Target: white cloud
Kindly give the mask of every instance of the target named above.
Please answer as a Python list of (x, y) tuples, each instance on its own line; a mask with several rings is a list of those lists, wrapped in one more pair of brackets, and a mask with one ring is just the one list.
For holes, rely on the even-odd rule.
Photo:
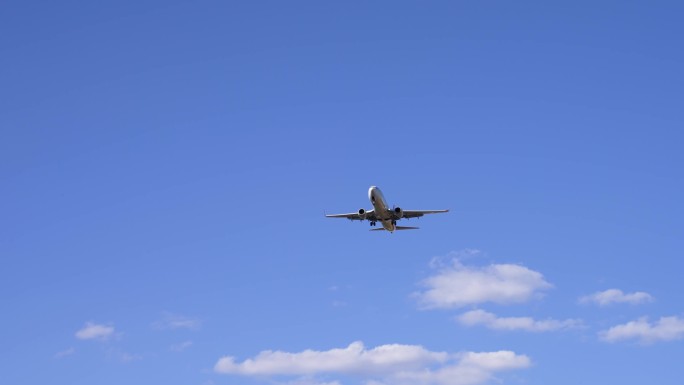
[(177, 344), (171, 346), (170, 349), (175, 352), (181, 352), (192, 346), (193, 342), (189, 340), (181, 343)]
[(421, 283), (426, 289), (415, 294), (423, 308), (452, 308), (481, 303), (490, 302), (501, 304), (522, 303), (532, 298), (541, 296), (541, 292), (553, 286), (544, 279), (543, 274), (520, 265), (510, 264), (494, 264), (482, 267), (470, 267), (462, 265), (458, 260), (454, 259), (452, 265), (440, 268), (436, 274), (426, 279)]
[(645, 292), (624, 293), (618, 289), (609, 289), (604, 291), (591, 294), (580, 298), (579, 302), (584, 304), (591, 303), (597, 304), (600, 306), (605, 306), (614, 303), (620, 303), (639, 304), (653, 301), (653, 297), (649, 294)]
[(54, 357), (58, 359), (59, 359), (75, 354), (76, 350), (72, 347), (70, 348), (56, 353)]
[(643, 317), (633, 321), (623, 324), (614, 326), (604, 331), (599, 332), (599, 338), (607, 342), (614, 342), (633, 339), (638, 340), (642, 343), (652, 343), (660, 341), (670, 341), (684, 338), (684, 319), (676, 316), (662, 317), (656, 322), (650, 323), (647, 317)]
[(494, 314), (481, 310), (473, 310), (460, 315), (456, 319), (461, 325), (470, 326), (482, 325), (493, 330), (504, 330), (508, 331), (517, 330), (521, 330), (533, 332), (542, 332), (571, 329), (582, 326), (582, 321), (574, 319), (558, 320), (553, 319), (539, 320), (535, 320), (530, 317), (498, 317)]
[(76, 338), (83, 340), (96, 340), (105, 341), (113, 336), (115, 331), (114, 327), (100, 324), (96, 324), (91, 322), (87, 322), (86, 325), (75, 333)]
[(360, 377), (369, 384), (460, 385), (479, 384), (492, 378), (496, 372), (529, 367), (531, 363), (527, 356), (508, 351), (478, 353), (472, 352), (452, 354), (444, 352), (432, 352), (418, 345), (403, 345), (397, 344), (383, 345), (367, 350), (361, 342), (355, 342), (344, 348), (339, 348), (322, 351), (307, 350), (297, 353), (277, 351), (263, 351), (253, 358), (238, 362), (232, 357), (224, 357), (218, 360), (214, 369), (220, 373), (259, 377), (270, 376), (302, 376), (306, 378), (319, 375), (352, 375)]
[(292, 353), (277, 351), (263, 351), (253, 359), (249, 359), (241, 363), (235, 363), (233, 357), (225, 357), (219, 360), (215, 367), (218, 372), (231, 373), (247, 375), (274, 375), (278, 374), (301, 375), (313, 374), (321, 372), (339, 372), (346, 373), (363, 372), (368, 370), (377, 371), (393, 371), (413, 366), (417, 367), (427, 363), (444, 361), (448, 358), (446, 353), (432, 353), (419, 346), (411, 345), (383, 345), (370, 350), (366, 350), (362, 342), (354, 342), (347, 347), (322, 351), (307, 350), (299, 353)]
[(166, 330), (183, 329), (196, 330), (200, 329), (201, 325), (201, 321), (196, 318), (187, 317), (182, 315), (165, 312), (161, 320), (156, 321), (151, 325), (157, 329)]
[(524, 355), (518, 355), (511, 351), (498, 351), (496, 352), (481, 352), (483, 353), (470, 352), (459, 355), (457, 362), (451, 365), (447, 365), (435, 370), (424, 370), (398, 373), (395, 379), (387, 384), (408, 385), (420, 384), (421, 385), (469, 385), (480, 384), (491, 380), (496, 372), (508, 370), (526, 368), (531, 365), (530, 359)]

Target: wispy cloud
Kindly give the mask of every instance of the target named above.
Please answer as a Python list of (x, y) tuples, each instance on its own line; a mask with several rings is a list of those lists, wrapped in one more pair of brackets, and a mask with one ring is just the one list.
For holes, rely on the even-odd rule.
[(111, 338), (114, 334), (115, 330), (113, 326), (109, 326), (101, 324), (96, 324), (91, 322), (87, 322), (84, 327), (79, 330), (75, 333), (76, 338), (83, 340), (94, 340), (105, 341)]
[(420, 283), (425, 289), (414, 294), (423, 308), (456, 308), (468, 305), (489, 302), (500, 304), (509, 304), (526, 302), (532, 298), (541, 296), (543, 291), (553, 286), (544, 279), (542, 274), (524, 266), (513, 264), (493, 264), (482, 267), (472, 267), (463, 265), (458, 259), (454, 259), (450, 265), (437, 267), (437, 273)]
[(684, 319), (676, 316), (662, 317), (657, 321), (653, 323), (649, 322), (647, 317), (643, 317), (627, 323), (614, 326), (604, 331), (599, 332), (599, 338), (604, 341), (609, 342), (614, 342), (626, 340), (637, 340), (642, 343), (647, 344), (662, 341), (671, 341), (684, 338)]
[(76, 351), (75, 348), (71, 347), (71, 348), (58, 352), (54, 355), (55, 358), (60, 359), (75, 354)]
[(253, 358), (238, 362), (232, 357), (224, 357), (218, 360), (214, 369), (220, 373), (258, 377), (281, 376), (302, 376), (306, 378), (322, 375), (352, 375), (360, 377), (368, 383), (379, 384), (384, 383), (426, 385), (464, 385), (479, 384), (492, 379), (497, 372), (508, 370), (526, 368), (532, 364), (526, 355), (519, 355), (511, 351), (450, 353), (442, 352), (432, 352), (418, 345), (403, 345), (397, 344), (383, 345), (367, 350), (361, 342), (355, 342), (346, 347), (323, 351), (307, 350), (296, 353), (277, 351), (263, 351)]
[(177, 352), (181, 352), (192, 346), (193, 342), (189, 340), (176, 344), (175, 344), (170, 347), (171, 351)]
[(482, 256), (484, 255), (482, 251), (475, 249), (466, 248), (458, 251), (453, 251), (444, 256), (433, 257), (430, 261), (428, 265), (432, 268), (441, 268), (451, 264), (455, 261), (462, 261)]
[(623, 293), (622, 290), (616, 289), (608, 289), (608, 290), (597, 292), (590, 295), (584, 296), (579, 299), (579, 303), (586, 304), (592, 303), (601, 306), (611, 305), (609, 304), (617, 303), (640, 304), (653, 301), (653, 297), (649, 294), (645, 292)]
[[(341, 385), (341, 383), (337, 381), (327, 382), (322, 382), (314, 378), (306, 377), (302, 377), (304, 378), (301, 378), (290, 381), (283, 383), (283, 385)], [(366, 383), (366, 385), (372, 385), (374, 384)]]
[(119, 358), (122, 362), (127, 363), (135, 361), (138, 361), (143, 359), (142, 355), (124, 352), (120, 353)]
[(130, 353), (122, 350), (116, 347), (108, 347), (105, 351), (107, 358), (111, 360), (117, 361), (121, 363), (129, 363), (142, 360), (144, 355), (136, 353)]
[(461, 324), (467, 326), (474, 326), (481, 325), (493, 330), (500, 330), (509, 331), (520, 330), (532, 332), (545, 332), (578, 328), (583, 325), (582, 321), (575, 319), (557, 320), (553, 319), (537, 320), (530, 317), (497, 317), (495, 314), (478, 309), (464, 313), (455, 318)]
[(157, 329), (163, 330), (186, 329), (193, 330), (197, 330), (201, 328), (201, 322), (199, 319), (185, 316), (173, 313), (165, 312), (160, 320), (154, 322), (152, 326)]
[(347, 303), (343, 301), (338, 300), (334, 300), (333, 302), (332, 300), (332, 306), (335, 307), (343, 307), (347, 306)]

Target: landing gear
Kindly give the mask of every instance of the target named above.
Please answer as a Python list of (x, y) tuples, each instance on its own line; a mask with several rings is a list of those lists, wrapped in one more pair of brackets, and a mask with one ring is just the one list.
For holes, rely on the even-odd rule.
[(392, 225), (395, 226), (396, 226), (396, 220), (392, 220)]
[(371, 227), (376, 226), (376, 222), (374, 221), (370, 221), (370, 225)]

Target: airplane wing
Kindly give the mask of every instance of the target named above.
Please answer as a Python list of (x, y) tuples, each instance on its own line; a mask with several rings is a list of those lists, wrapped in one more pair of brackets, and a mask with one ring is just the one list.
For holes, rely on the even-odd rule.
[(375, 215), (374, 210), (369, 210), (362, 216), (357, 212), (353, 213), (341, 214), (326, 214), (325, 217), (332, 218), (345, 218), (351, 220), (362, 220), (360, 221), (366, 220), (375, 221), (376, 219)]
[(426, 214), (443, 213), (449, 212), (448, 208), (447, 210), (403, 210), (403, 214), (402, 218), (413, 218), (420, 217)]

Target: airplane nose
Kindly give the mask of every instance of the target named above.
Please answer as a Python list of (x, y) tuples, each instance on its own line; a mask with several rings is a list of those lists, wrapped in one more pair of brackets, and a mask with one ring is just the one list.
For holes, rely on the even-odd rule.
[(374, 197), (374, 192), (377, 188), (376, 186), (372, 186), (369, 188), (368, 195), (370, 200), (374, 202), (375, 198)]

